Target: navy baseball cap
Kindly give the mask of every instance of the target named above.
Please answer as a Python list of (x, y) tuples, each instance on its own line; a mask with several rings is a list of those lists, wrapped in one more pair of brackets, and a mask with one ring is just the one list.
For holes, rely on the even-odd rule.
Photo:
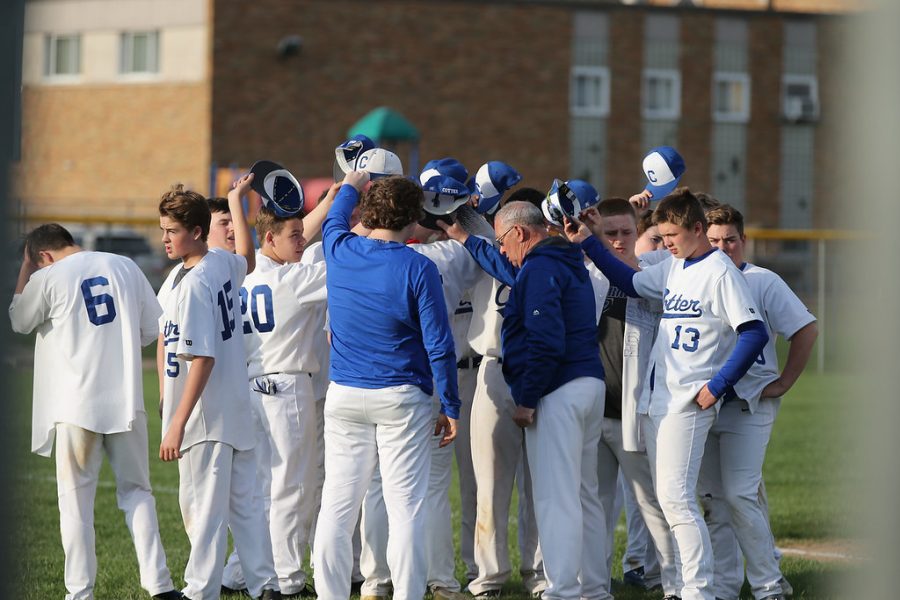
[(586, 208), (598, 202), (598, 194), (595, 188), (588, 183), (581, 180), (572, 180), (565, 182), (555, 178), (546, 198), (547, 207), (544, 211), (545, 217), (554, 224), (559, 226), (563, 225), (561, 216), (565, 216), (571, 219), (577, 219), (578, 215)]
[(500, 161), (489, 161), (480, 167), (474, 178), (474, 193), (479, 195), (478, 205), (475, 210), (482, 214), (491, 214), (495, 212), (504, 193), (522, 180), (522, 176), (512, 166)]
[(296, 215), (301, 212), (304, 202), (304, 195), (302, 187), (293, 175), (281, 165), (272, 161), (262, 160), (255, 162), (250, 171), (255, 176), (250, 187), (262, 197), (265, 206), (271, 210), (279, 217), (288, 217)]
[(645, 189), (651, 192), (653, 200), (660, 200), (671, 193), (677, 186), (686, 168), (683, 158), (674, 147), (666, 146), (660, 146), (650, 150), (643, 160), (643, 169), (648, 180), (648, 184)]

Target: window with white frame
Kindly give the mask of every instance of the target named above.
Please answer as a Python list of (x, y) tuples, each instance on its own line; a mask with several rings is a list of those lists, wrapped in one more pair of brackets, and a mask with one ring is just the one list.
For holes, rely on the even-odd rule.
[(59, 35), (55, 34), (46, 34), (44, 40), (44, 75), (49, 78), (77, 76), (80, 72), (80, 36), (76, 34)]
[(608, 67), (588, 66), (574, 66), (571, 71), (570, 88), (570, 115), (575, 116), (583, 116), (604, 117), (609, 115), (610, 95), (610, 82), (609, 71)]
[(715, 72), (713, 80), (713, 120), (720, 122), (732, 122), (745, 123), (749, 120), (750, 112), (750, 78), (747, 73), (727, 72)]
[(817, 79), (815, 75), (788, 74), (783, 76), (782, 83), (782, 108), (785, 119), (792, 122), (809, 122), (817, 120), (819, 115), (819, 104)]
[(672, 69), (644, 69), (643, 74), (642, 105), (643, 119), (678, 119), (680, 115), (681, 76), (679, 71)]
[(120, 43), (120, 74), (154, 74), (159, 72), (158, 49), (158, 31), (153, 31), (122, 32)]

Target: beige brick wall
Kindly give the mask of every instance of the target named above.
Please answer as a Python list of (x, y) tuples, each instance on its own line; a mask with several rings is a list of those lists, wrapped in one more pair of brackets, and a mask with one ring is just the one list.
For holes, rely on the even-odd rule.
[(110, 86), (74, 86), (24, 87), (23, 98), (22, 158), (13, 168), (14, 197), (28, 213), (141, 216), (154, 217), (158, 196), (174, 182), (180, 181), (204, 192), (208, 186), (210, 151), (210, 104), (208, 83)]

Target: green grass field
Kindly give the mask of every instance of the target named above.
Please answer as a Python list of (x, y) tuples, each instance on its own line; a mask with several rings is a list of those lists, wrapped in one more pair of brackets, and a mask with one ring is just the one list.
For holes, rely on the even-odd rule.
[[(854, 484), (856, 475), (846, 468), (843, 452), (851, 445), (841, 424), (849, 388), (849, 377), (840, 375), (804, 375), (783, 403), (769, 449), (765, 475), (770, 502), (772, 526), (780, 546), (787, 548), (821, 548), (846, 547), (853, 511), (842, 490)], [(17, 537), (14, 547), (22, 548), (15, 571), (22, 599), (45, 600), (64, 597), (62, 548), (60, 543), (54, 461), (30, 454), (31, 371), (20, 370), (12, 376), (13, 392), (7, 414), (15, 423), (15, 438), (6, 442), (17, 465), (17, 480), (12, 494), (17, 501)], [(136, 559), (122, 514), (117, 508), (112, 474), (107, 464), (102, 471), (95, 512), (98, 565), (96, 596), (97, 600), (123, 600), (148, 598), (139, 585)], [(162, 538), (176, 585), (180, 585), (189, 547), (182, 525), (177, 500), (177, 467), (155, 459), (160, 438), (160, 423), (155, 411), (158, 386), (154, 373), (145, 372), (145, 388), (150, 426), (151, 481), (154, 487)], [(808, 560), (789, 553), (782, 562), (783, 571), (795, 588), (795, 598), (838, 598), (831, 589), (836, 578), (855, 567), (853, 562)], [(622, 587), (614, 592), (622, 600), (657, 599), (661, 596)], [(616, 534), (617, 547), (613, 576), (621, 578), (620, 560), (624, 545), (622, 526)], [(504, 597), (527, 598), (519, 580), (513, 579), (504, 590)], [(459, 501), (453, 495), (454, 523), (459, 524)], [(517, 565), (516, 539), (512, 534), (510, 542)], [(751, 598), (746, 585), (742, 598)], [(465, 573), (458, 562), (458, 577)]]

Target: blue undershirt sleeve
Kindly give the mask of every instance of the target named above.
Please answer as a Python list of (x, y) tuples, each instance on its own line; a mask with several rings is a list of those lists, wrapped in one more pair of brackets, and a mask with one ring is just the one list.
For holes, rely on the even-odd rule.
[(633, 285), (633, 278), (637, 271), (618, 259), (594, 236), (590, 236), (581, 243), (582, 249), (614, 286), (630, 297), (641, 297)]
[(491, 244), (482, 238), (470, 234), (465, 243), (464, 246), (483, 270), (491, 276), (501, 282), (511, 287), (515, 282), (516, 275), (518, 270)]
[(707, 384), (709, 390), (716, 398), (720, 398), (736, 384), (746, 373), (763, 350), (769, 338), (763, 321), (755, 320), (741, 324), (737, 329), (738, 339), (732, 352), (721, 369)]

